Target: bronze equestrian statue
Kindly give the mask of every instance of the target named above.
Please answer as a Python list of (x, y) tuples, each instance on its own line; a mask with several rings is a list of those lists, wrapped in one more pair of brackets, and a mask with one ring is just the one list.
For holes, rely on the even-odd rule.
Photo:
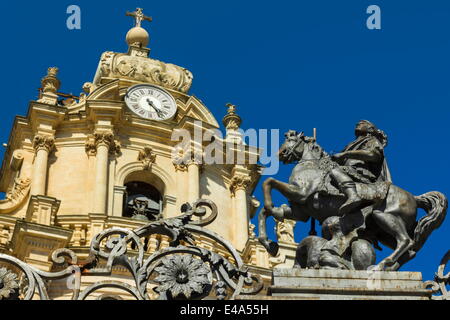
[[(368, 121), (361, 121), (357, 125), (355, 132), (357, 137), (342, 153), (332, 156), (326, 153), (317, 143), (315, 139), (293, 131), (287, 132), (285, 142), (279, 150), (279, 160), (286, 164), (297, 162), (288, 183), (269, 178), (263, 183), (264, 199), (264, 207), (259, 216), (259, 240), (272, 256), (278, 253), (278, 244), (268, 239), (266, 231), (266, 219), (271, 216), (280, 221), (287, 219), (306, 222), (311, 218), (315, 219), (340, 231), (337, 235), (348, 240), (335, 242), (347, 246), (331, 252), (343, 255), (347, 248), (355, 248), (355, 242), (363, 244), (364, 249), (353, 254), (355, 261), (345, 268), (351, 269), (355, 265), (361, 265), (360, 269), (369, 267), (362, 256), (369, 251), (363, 243), (369, 243), (378, 248), (378, 241), (394, 250), (390, 256), (371, 268), (377, 270), (395, 271), (415, 256), (431, 233), (441, 225), (446, 215), (448, 204), (447, 198), (441, 192), (432, 192), (416, 197), (392, 183), (384, 155), (384, 148), (388, 142), (385, 134)], [(316, 238), (308, 237), (304, 249), (321, 254), (331, 251), (319, 249), (326, 244)], [(271, 194), (273, 189), (277, 190), (289, 200), (289, 205), (274, 207)], [(423, 208), (428, 214), (417, 222), (417, 208)], [(331, 237), (324, 242), (334, 243)], [(335, 262), (336, 265), (345, 265), (346, 263)]]
[(384, 132), (376, 128), (376, 126), (367, 120), (362, 120), (357, 125), (355, 130), (356, 140), (348, 145), (342, 153), (333, 156), (333, 158), (340, 166), (333, 169), (330, 173), (331, 176), (337, 184), (339, 190), (347, 196), (347, 200), (340, 209), (343, 214), (347, 213), (359, 208), (364, 200), (357, 195), (355, 182), (368, 183), (373, 183), (377, 181), (387, 181), (392, 182), (391, 176), (384, 156), (384, 149), (387, 144), (387, 137)]

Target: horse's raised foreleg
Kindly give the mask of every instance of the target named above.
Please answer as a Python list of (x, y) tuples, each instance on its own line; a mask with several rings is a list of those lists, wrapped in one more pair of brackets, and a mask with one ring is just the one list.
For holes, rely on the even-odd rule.
[(273, 189), (277, 190), (285, 197), (290, 201), (294, 200), (300, 196), (298, 191), (295, 186), (277, 180), (272, 178), (268, 178), (263, 184), (264, 200), (264, 206), (267, 211), (271, 211), (274, 206), (272, 198), (272, 191)]
[(269, 212), (263, 208), (260, 213), (258, 217), (259, 235), (259, 239), (258, 237), (259, 242), (263, 245), (271, 256), (277, 256), (279, 248), (278, 244), (268, 239), (267, 232), (267, 228), (266, 221), (269, 216), (271, 216), (273, 211)]
[(276, 181), (275, 179), (269, 177), (263, 184), (264, 203), (264, 207), (261, 211), (258, 217), (259, 233), (259, 240), (262, 245), (266, 248), (270, 255), (275, 256), (278, 254), (279, 247), (277, 243), (272, 241), (268, 239), (266, 228), (266, 221), (268, 217), (272, 216), (276, 219), (281, 221), (285, 218), (285, 214), (291, 209), (289, 207), (279, 208), (274, 208), (272, 197), (272, 190)]
[(271, 212), (273, 207), (274, 207), (273, 202), (272, 194), (271, 194), (273, 186), (272, 188), (272, 186), (275, 179), (271, 178), (268, 178), (263, 184), (264, 205), (266, 212)]
[(272, 216), (279, 221), (283, 221), (286, 217), (290, 217), (291, 213), (291, 208), (287, 206), (283, 206), (281, 207), (273, 208), (270, 212), (263, 208), (260, 213), (258, 217), (259, 235), (259, 241), (266, 249), (271, 256), (277, 256), (279, 249), (279, 245), (275, 242), (268, 239), (267, 232), (267, 228), (266, 221), (268, 217)]
[(276, 256), (279, 248), (277, 243), (268, 239), (266, 228), (266, 221), (268, 217), (273, 216), (276, 220), (281, 221), (285, 219), (294, 219), (294, 214), (292, 208), (285, 205), (281, 207), (274, 207), (272, 196), (272, 190), (276, 189), (288, 199), (295, 199), (296, 195), (295, 191), (292, 185), (287, 184), (276, 180), (272, 178), (268, 178), (263, 184), (264, 202), (264, 209), (260, 213), (258, 218), (259, 220), (259, 234), (260, 232), (259, 241), (265, 247), (272, 256)]

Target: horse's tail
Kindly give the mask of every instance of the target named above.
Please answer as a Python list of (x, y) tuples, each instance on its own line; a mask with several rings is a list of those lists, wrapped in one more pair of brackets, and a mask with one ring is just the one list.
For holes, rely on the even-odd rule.
[(440, 227), (445, 218), (447, 211), (448, 205), (448, 201), (447, 197), (443, 194), (439, 192), (430, 192), (423, 195), (416, 197), (415, 198), (418, 207), (424, 209), (427, 213), (427, 215), (420, 219), (418, 222), (414, 232), (414, 244), (413, 251), (417, 252), (421, 249), (425, 242), (432, 232), (434, 230)]

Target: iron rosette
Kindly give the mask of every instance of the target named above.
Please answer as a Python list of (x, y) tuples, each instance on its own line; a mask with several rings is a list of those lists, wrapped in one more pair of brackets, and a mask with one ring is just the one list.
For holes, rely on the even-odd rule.
[[(38, 297), (41, 300), (50, 300), (47, 290), (48, 286), (46, 281), (70, 278), (76, 283), (81, 283), (81, 276), (77, 262), (77, 257), (75, 253), (68, 249), (59, 249), (54, 251), (51, 257), (51, 261), (54, 266), (63, 266), (64, 270), (57, 272), (46, 272), (33, 267), (14, 257), (0, 253), (0, 289), (0, 300), (32, 300)], [(75, 284), (72, 288), (72, 300), (76, 300), (80, 292), (80, 287)]]
[[(214, 296), (219, 300), (234, 299), (238, 294), (254, 295), (262, 290), (263, 286), (261, 279), (247, 271), (239, 254), (230, 243), (215, 233), (203, 228), (216, 220), (218, 212), (217, 207), (211, 200), (199, 200), (192, 205), (188, 204), (183, 205), (182, 210), (183, 215), (179, 217), (152, 222), (134, 231), (118, 228), (106, 230), (95, 237), (91, 245), (91, 257), (88, 264), (83, 269), (83, 273), (90, 275), (110, 275), (114, 265), (121, 265), (127, 268), (133, 276), (135, 283), (135, 287), (117, 282), (108, 281), (95, 284), (86, 289), (80, 294), (79, 299), (85, 299), (94, 292), (107, 287), (120, 288), (140, 300), (151, 300), (155, 295), (148, 293), (149, 287), (157, 294), (157, 299), (163, 300), (178, 299), (201, 299)], [(171, 239), (170, 247), (155, 252), (144, 261), (145, 249), (141, 240), (154, 234), (167, 235)], [(200, 237), (209, 239), (223, 250), (230, 259), (210, 250), (202, 248), (196, 246), (196, 238)], [(131, 242), (138, 254), (131, 256), (128, 252)], [(96, 268), (100, 259), (106, 260), (106, 265), (100, 268)], [(107, 296), (110, 300), (115, 297)]]

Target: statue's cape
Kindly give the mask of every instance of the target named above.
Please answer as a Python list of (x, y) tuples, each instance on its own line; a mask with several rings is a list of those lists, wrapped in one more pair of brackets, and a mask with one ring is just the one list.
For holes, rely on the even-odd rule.
[[(389, 168), (385, 156), (384, 159), (381, 172), (380, 175), (379, 180), (389, 182), (393, 183), (392, 182), (392, 178), (391, 173)], [(383, 155), (384, 157), (384, 152)]]
[[(368, 135), (370, 136), (361, 137), (354, 141), (349, 144), (344, 150), (344, 152), (346, 151), (357, 150), (361, 150), (364, 145), (372, 139), (376, 139), (380, 144), (382, 147), (382, 143), (375, 137)], [(381, 148), (382, 153), (383, 157), (383, 162), (380, 173), (377, 181), (381, 181), (392, 182), (392, 178), (386, 159), (383, 148)]]

